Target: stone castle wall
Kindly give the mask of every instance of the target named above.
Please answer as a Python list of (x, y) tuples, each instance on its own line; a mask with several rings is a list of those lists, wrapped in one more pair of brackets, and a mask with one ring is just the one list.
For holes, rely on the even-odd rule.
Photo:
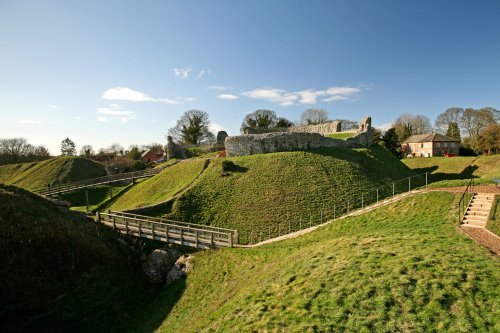
[(265, 128), (246, 128), (244, 132), (247, 134), (260, 134), (282, 132), (309, 133), (317, 133), (322, 135), (326, 135), (341, 132), (341, 121), (334, 121), (326, 123), (315, 125), (302, 125), (287, 127)]
[(358, 148), (370, 146), (373, 142), (373, 134), (371, 128), (370, 129), (355, 136), (355, 137), (344, 140), (325, 137), (317, 133), (301, 133), (289, 132), (275, 133), (253, 134), (227, 137), (225, 143), (227, 156), (240, 156), (278, 152), (296, 151), (300, 151), (321, 148)]

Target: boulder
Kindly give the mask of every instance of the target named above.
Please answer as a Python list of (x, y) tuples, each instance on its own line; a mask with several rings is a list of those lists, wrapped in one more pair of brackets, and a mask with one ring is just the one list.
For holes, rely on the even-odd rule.
[(173, 249), (156, 249), (148, 256), (145, 264), (144, 271), (148, 279), (151, 283), (160, 284), (164, 283), (169, 272), (175, 264), (181, 255), (177, 250)]
[(172, 268), (168, 273), (166, 277), (166, 285), (168, 285), (186, 276), (191, 270), (193, 266), (192, 259), (193, 257), (190, 255), (183, 255), (177, 260)]

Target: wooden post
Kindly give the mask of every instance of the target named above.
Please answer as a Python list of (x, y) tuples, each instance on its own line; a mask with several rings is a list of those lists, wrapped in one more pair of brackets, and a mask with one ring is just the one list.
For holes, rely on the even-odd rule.
[(170, 241), (169, 240), (168, 233), (168, 225), (165, 225), (165, 232), (166, 242)]
[(410, 193), (411, 189), (411, 177), (408, 177), (409, 181), (409, 188), (408, 190)]
[(239, 231), (237, 230), (235, 230), (234, 235), (235, 238), (234, 241), (235, 244), (239, 244)]
[(128, 220), (126, 217), (125, 220), (126, 232), (127, 236), (129, 233), (128, 230), (129, 232), (128, 225)]
[(97, 223), (101, 223), (101, 216), (99, 210), (97, 213)]
[(183, 230), (181, 226), (180, 231), (180, 237), (181, 245), (183, 245)]
[(143, 237), (142, 236), (141, 233), (142, 235), (141, 228), (141, 221), (138, 221), (138, 225), (139, 237)]
[(86, 205), (86, 210), (88, 213), (89, 209), (89, 202), (88, 191), (89, 190), (85, 189), (85, 193)]
[(213, 248), (214, 248), (214, 236), (213, 232), (210, 232), (210, 245), (211, 243), (210, 247)]
[[(198, 230), (195, 230), (195, 247), (198, 248), (198, 241), (199, 237)], [(232, 234), (230, 233), (229, 235), (232, 240)]]
[(152, 238), (154, 241), (155, 237), (155, 225), (153, 222), (151, 225), (152, 234)]
[(425, 175), (425, 186), (427, 189), (428, 183), (428, 172), (426, 172)]
[(229, 242), (229, 247), (232, 248), (233, 246), (232, 237), (230, 232), (228, 236)]
[(116, 230), (115, 216), (112, 217), (113, 226), (113, 230)]

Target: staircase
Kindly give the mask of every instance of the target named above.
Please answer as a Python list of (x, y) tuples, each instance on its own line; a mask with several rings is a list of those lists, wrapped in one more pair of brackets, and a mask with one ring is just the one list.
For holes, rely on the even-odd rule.
[(489, 213), (493, 204), (494, 194), (482, 193), (475, 193), (472, 198), (470, 203), (465, 213), (462, 221), (462, 225), (466, 225), (472, 227), (485, 228), (488, 218)]

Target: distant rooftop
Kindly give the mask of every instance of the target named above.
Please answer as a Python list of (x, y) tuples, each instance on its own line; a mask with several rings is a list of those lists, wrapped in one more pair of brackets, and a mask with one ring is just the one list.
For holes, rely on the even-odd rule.
[(413, 143), (434, 142), (460, 142), (460, 140), (444, 135), (436, 133), (431, 133), (427, 134), (422, 134), (410, 136), (410, 137), (403, 141), (403, 143)]

